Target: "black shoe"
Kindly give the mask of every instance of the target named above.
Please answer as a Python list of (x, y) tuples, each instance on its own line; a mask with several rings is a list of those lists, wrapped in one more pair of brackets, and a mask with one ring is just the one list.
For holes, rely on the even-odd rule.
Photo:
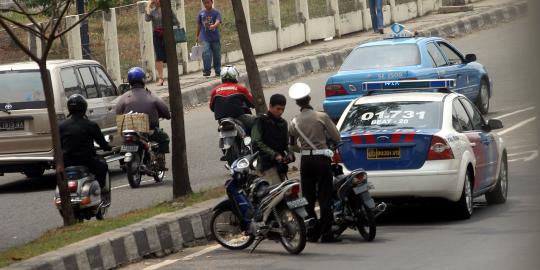
[(321, 243), (335, 243), (340, 242), (343, 240), (339, 238), (329, 237), (327, 238), (321, 238)]
[(215, 76), (216, 77), (220, 77), (220, 73), (216, 73)]
[(227, 161), (226, 157), (225, 156), (221, 156), (223, 157), (220, 157), (220, 161)]
[(209, 72), (203, 72), (203, 76), (206, 77), (208, 77), (212, 74)]
[(312, 237), (307, 237), (307, 241), (313, 243), (317, 243), (318, 242), (318, 238)]
[(380, 29), (379, 28), (378, 33), (383, 34), (384, 34), (384, 29)]

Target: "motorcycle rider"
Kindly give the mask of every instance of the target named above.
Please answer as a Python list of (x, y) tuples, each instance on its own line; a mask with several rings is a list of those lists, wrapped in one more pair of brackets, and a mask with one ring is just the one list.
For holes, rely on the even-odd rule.
[(94, 141), (105, 151), (111, 151), (112, 149), (105, 139), (98, 124), (89, 120), (86, 116), (86, 111), (88, 106), (84, 97), (79, 94), (74, 94), (69, 97), (67, 104), (69, 114), (68, 119), (61, 123), (59, 127), (65, 167), (74, 166), (85, 166), (96, 178), (100, 185), (102, 192), (102, 198), (108, 198), (107, 194), (111, 191), (106, 186), (106, 178), (108, 170), (107, 162), (97, 156), (94, 145)]
[(215, 120), (219, 120), (230, 117), (239, 120), (243, 125), (246, 130), (246, 134), (250, 134), (250, 130), (256, 117), (251, 114), (251, 108), (255, 108), (253, 101), (253, 97), (246, 87), (238, 83), (239, 71), (234, 66), (228, 65), (222, 68), (220, 76), (221, 76), (222, 83), (214, 88), (211, 92), (210, 102), (209, 106), (212, 112), (214, 112)]
[[(332, 222), (333, 216), (331, 208), (332, 203), (333, 183), (333, 176), (331, 164), (331, 159), (334, 153), (328, 148), (330, 143), (340, 143), (340, 134), (335, 125), (326, 113), (314, 111), (313, 107), (310, 104), (310, 87), (304, 83), (295, 83), (289, 89), (289, 97), (295, 100), (301, 111), (291, 122), (289, 131), (291, 147), (301, 153), (301, 182), (302, 192), (308, 201), (307, 212), (310, 217), (317, 219), (314, 209), (316, 199), (319, 203), (320, 209), (320, 219), (314, 229), (308, 231), (307, 237), (309, 242), (316, 242), (320, 237), (321, 243), (333, 242), (337, 242), (341, 240), (334, 238), (332, 231)], [(300, 142), (300, 148), (297, 144), (298, 139)]]
[(143, 69), (139, 67), (134, 67), (128, 70), (128, 79), (131, 89), (122, 95), (119, 99), (116, 105), (116, 115), (122, 115), (130, 112), (139, 113), (144, 113), (148, 115), (150, 132), (149, 140), (153, 141), (159, 144), (157, 158), (161, 170), (166, 170), (165, 165), (165, 154), (170, 152), (169, 147), (170, 139), (167, 133), (162, 130), (159, 126), (159, 118), (171, 119), (171, 116), (167, 104), (159, 97), (145, 88), (145, 73)]

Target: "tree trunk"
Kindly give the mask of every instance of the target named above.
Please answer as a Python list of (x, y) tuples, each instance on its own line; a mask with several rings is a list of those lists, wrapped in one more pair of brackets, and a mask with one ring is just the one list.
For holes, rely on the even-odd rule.
[(262, 85), (258, 68), (252, 47), (247, 26), (243, 5), (241, 0), (231, 0), (234, 13), (236, 26), (242, 51), (248, 75), (250, 87), (255, 100), (255, 108), (257, 113), (267, 113), (267, 107), (263, 91)]
[(38, 63), (40, 71), (47, 108), (51, 132), (56, 172), (56, 178), (57, 186), (59, 187), (64, 226), (72, 225), (76, 223), (73, 213), (73, 210), (71, 205), (70, 194), (65, 180), (63, 154), (62, 150), (55, 106), (54, 96), (50, 76), (46, 66), (46, 57), (44, 57), (42, 61)]
[(188, 169), (186, 147), (185, 129), (184, 122), (183, 106), (178, 68), (178, 62), (176, 50), (176, 43), (173, 34), (172, 8), (170, 0), (162, 0), (161, 4), (164, 33), (164, 41), (167, 58), (169, 100), (172, 117), (171, 121), (172, 143), (172, 163), (173, 185), (173, 197), (175, 198), (186, 195), (192, 192), (190, 184)]

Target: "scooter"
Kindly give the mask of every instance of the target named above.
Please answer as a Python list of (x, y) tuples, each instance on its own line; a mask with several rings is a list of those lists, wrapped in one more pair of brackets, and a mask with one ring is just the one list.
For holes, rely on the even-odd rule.
[(226, 161), (229, 168), (235, 160), (242, 156), (247, 155), (252, 153), (251, 144), (251, 140), (250, 136), (246, 132), (244, 126), (237, 120), (233, 118), (224, 118), (219, 120), (219, 125), (218, 129), (219, 137), (219, 147), (222, 151), (224, 155), (221, 160)]
[[(104, 197), (99, 184), (94, 175), (90, 173), (87, 167), (83, 166), (73, 166), (65, 168), (66, 179), (68, 182), (68, 190), (70, 194), (71, 203), (74, 211), (75, 218), (82, 222), (84, 219), (89, 220), (94, 217), (99, 220), (103, 220), (111, 203), (111, 186), (109, 174), (107, 171), (105, 187), (108, 191)], [(55, 193), (55, 204), (61, 216), (63, 216), (59, 189), (57, 186)]]

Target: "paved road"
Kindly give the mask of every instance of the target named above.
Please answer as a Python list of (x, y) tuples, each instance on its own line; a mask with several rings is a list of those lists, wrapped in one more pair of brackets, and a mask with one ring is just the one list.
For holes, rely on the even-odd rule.
[[(534, 105), (527, 92), (522, 91), (530, 80), (520, 80), (528, 77), (519, 69), (531, 66), (526, 50), (522, 49), (520, 40), (527, 39), (519, 29), (526, 27), (525, 20), (496, 29), (486, 31), (455, 41), (458, 46), (466, 52), (476, 52), (480, 60), (488, 66), (495, 79), (497, 93), (493, 105), (494, 111), (493, 115), (500, 115)], [(2, 218), (0, 224), (0, 249), (30, 241), (46, 230), (61, 225), (61, 219), (52, 205), (52, 198), (55, 184), (53, 174), (48, 174), (44, 178), (28, 180), (17, 173), (0, 177), (0, 214)], [(217, 146), (215, 121), (205, 105), (192, 110), (186, 114), (189, 165), (192, 185), (196, 191), (206, 187), (220, 185), (226, 177), (226, 172), (223, 167), (223, 163), (218, 161), (219, 154)], [(127, 186), (127, 181), (116, 165), (110, 167), (113, 174), (113, 205), (109, 214), (114, 215), (172, 198), (172, 187), (170, 179), (161, 184), (155, 184), (150, 181), (138, 189), (132, 189)], [(314, 104), (317, 109), (322, 109), (320, 103), (322, 99), (324, 83), (329, 74), (318, 74), (302, 80), (320, 91), (315, 91), (313, 99), (320, 102)], [(530, 110), (503, 119), (508, 126), (528, 118), (534, 111)], [(514, 138), (515, 147), (536, 143), (532, 136), (516, 138), (519, 131), (508, 134)], [(276, 92), (287, 93), (287, 84), (266, 90), (267, 97)], [(289, 119), (298, 111), (291, 101), (285, 116)], [(169, 130), (168, 123), (164, 121), (163, 126)], [(507, 48), (513, 48), (514, 53), (510, 54)], [(510, 151), (523, 152), (523, 148)], [(506, 92), (502, 89), (511, 89), (511, 92)]]
[[(521, 20), (495, 29), (487, 30), (454, 41), (458, 47), (466, 52), (475, 52), (482, 63), (486, 64), (495, 80), (496, 90), (491, 116), (500, 116), (506, 128), (501, 131), (508, 145), (509, 155), (510, 188), (508, 203), (497, 206), (487, 206), (483, 197), (475, 200), (475, 213), (469, 221), (454, 221), (436, 209), (426, 206), (395, 208), (384, 214), (379, 221), (378, 233), (374, 243), (363, 242), (357, 232), (349, 231), (345, 234), (343, 242), (334, 244), (309, 244), (300, 257), (289, 256), (278, 243), (263, 242), (253, 255), (245, 251), (233, 252), (214, 245), (192, 249), (162, 259), (148, 260), (124, 268), (127, 269), (301, 269), (497, 269), (538, 269), (540, 262), (538, 255), (540, 244), (540, 208), (539, 204), (540, 183), (537, 176), (540, 172), (538, 165), (538, 142), (536, 130), (538, 120), (532, 120), (538, 113), (536, 102), (537, 95), (533, 77), (529, 77), (536, 63), (530, 58), (529, 49), (523, 44), (528, 39), (525, 32), (527, 20)], [(310, 84), (319, 87), (324, 83), (325, 75), (317, 75), (307, 79)], [(519, 126), (524, 121), (534, 121), (527, 125)], [(284, 91), (285, 87), (277, 87), (277, 91)]]

